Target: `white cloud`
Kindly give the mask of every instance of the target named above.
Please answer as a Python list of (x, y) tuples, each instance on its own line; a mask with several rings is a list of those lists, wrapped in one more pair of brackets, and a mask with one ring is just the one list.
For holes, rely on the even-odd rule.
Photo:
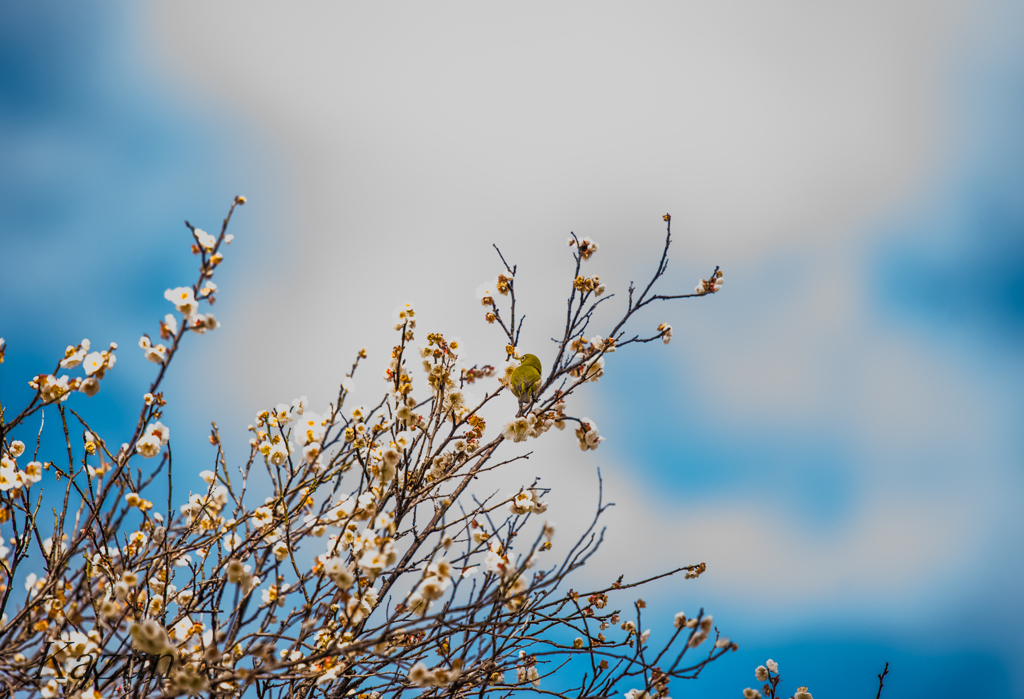
[[(794, 604), (829, 603), (851, 591), (866, 598), (914, 589), (992, 529), (985, 505), (1001, 475), (1005, 445), (988, 443), (984, 388), (953, 378), (956, 359), (937, 357), (925, 343), (872, 317), (864, 286), (869, 224), (927, 184), (951, 147), (943, 72), (974, 27), (965, 2), (868, 2), (796, 7), (747, 3), (581, 8), (567, 4), (409, 6), (399, 15), (378, 5), (241, 5), (178, 2), (151, 6), (158, 62), (199, 101), (217, 101), (254, 121), (285, 155), (287, 188), (279, 201), (251, 201), (245, 215), (283, 208), (290, 253), (253, 271), (250, 293), (261, 302), (225, 326), (224, 356), (243, 356), (224, 378), (247, 407), (306, 391), (316, 404), (326, 403), (355, 351), (366, 345), (371, 353), (359, 390), (371, 392), (390, 348), (389, 313), (397, 302), (415, 299), (421, 335), (436, 329), (463, 336), (475, 359), (497, 361), (504, 342), (484, 321), (472, 289), (499, 271), (492, 241), (519, 265), (527, 347), (543, 347), (559, 323), (568, 230), (591, 236), (602, 246), (590, 265), (615, 290), (646, 273), (662, 239), (660, 214), (673, 212), (677, 243), (669, 284), (685, 291), (720, 262), (729, 279), (723, 297), (685, 314), (675, 337), (715, 335), (717, 351), (690, 358), (717, 397), (718, 420), (841, 424), (866, 479), (892, 473), (895, 486), (873, 484), (838, 530), (815, 536), (785, 512), (753, 514), (755, 502), (711, 501), (680, 511), (666, 502), (651, 508), (649, 491), (613, 474), (629, 467), (613, 463), (606, 470), (623, 510), (645, 512), (610, 542), (628, 560), (642, 560), (649, 550), (629, 545), (655, 529), (683, 532), (727, 588), (752, 597), (768, 589)], [(990, 461), (976, 483), (964, 478), (956, 460), (987, 444)], [(568, 476), (553, 468), (546, 475), (569, 489), (586, 475), (575, 456)], [(914, 485), (926, 472), (918, 456), (951, 480), (943, 487)], [(282, 337), (302, 338), (289, 350), (265, 337), (268, 321)], [(788, 277), (777, 276), (782, 255), (791, 255)]]

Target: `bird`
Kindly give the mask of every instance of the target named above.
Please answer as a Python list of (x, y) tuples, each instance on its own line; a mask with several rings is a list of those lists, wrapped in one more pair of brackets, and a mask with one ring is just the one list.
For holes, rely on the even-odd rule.
[(534, 355), (527, 354), (522, 357), (520, 365), (512, 373), (510, 379), (510, 388), (512, 392), (518, 399), (521, 406), (529, 404), (535, 397), (541, 386), (541, 373), (542, 369), (540, 360)]

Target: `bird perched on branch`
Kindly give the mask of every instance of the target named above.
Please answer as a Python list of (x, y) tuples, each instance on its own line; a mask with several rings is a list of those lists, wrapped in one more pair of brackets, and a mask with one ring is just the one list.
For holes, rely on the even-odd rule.
[(519, 400), (520, 406), (529, 404), (535, 397), (541, 386), (541, 373), (542, 369), (540, 361), (535, 355), (527, 354), (521, 360), (521, 364), (513, 372), (510, 378), (510, 388), (512, 392)]

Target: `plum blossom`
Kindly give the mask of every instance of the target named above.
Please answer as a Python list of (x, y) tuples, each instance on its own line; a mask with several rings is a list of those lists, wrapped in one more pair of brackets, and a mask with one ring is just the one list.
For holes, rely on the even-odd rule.
[(165, 363), (167, 356), (167, 348), (161, 344), (153, 345), (148, 335), (143, 335), (139, 341), (139, 347), (143, 349), (145, 358), (149, 361), (155, 363)]
[(208, 252), (213, 250), (216, 246), (217, 237), (197, 228), (193, 232), (197, 241), (202, 248)]
[(155, 457), (159, 452), (162, 447), (166, 445), (169, 439), (169, 429), (160, 422), (149, 423), (143, 436), (136, 444), (136, 451), (144, 457), (149, 458)]
[(173, 289), (167, 289), (164, 294), (165, 298), (173, 303), (177, 311), (183, 314), (186, 318), (190, 318), (198, 310), (198, 304), (195, 298), (191, 287), (178, 287)]
[(214, 314), (210, 313), (203, 314), (201, 313), (195, 313), (189, 319), (190, 329), (198, 334), (203, 334), (208, 330), (212, 330), (220, 327), (220, 323), (215, 319)]
[(523, 442), (528, 438), (530, 429), (530, 423), (526, 417), (517, 417), (505, 425), (502, 434), (506, 439), (510, 439), (514, 442)]
[(0, 461), (0, 491), (6, 492), (13, 489), (18, 491), (22, 486), (22, 482), (21, 473), (17, 470), (15, 462), (7, 457), (3, 457), (2, 461)]
[(576, 431), (580, 449), (584, 451), (591, 450), (596, 450), (604, 438), (599, 435), (597, 426), (593, 421), (585, 417), (580, 420), (580, 426)]

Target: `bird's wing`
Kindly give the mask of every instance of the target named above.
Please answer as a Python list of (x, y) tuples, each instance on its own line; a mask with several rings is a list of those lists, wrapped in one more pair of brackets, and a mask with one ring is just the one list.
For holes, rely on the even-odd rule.
[(537, 385), (541, 378), (539, 373), (531, 367), (521, 367), (514, 372), (512, 379), (512, 391), (517, 396), (521, 396)]

